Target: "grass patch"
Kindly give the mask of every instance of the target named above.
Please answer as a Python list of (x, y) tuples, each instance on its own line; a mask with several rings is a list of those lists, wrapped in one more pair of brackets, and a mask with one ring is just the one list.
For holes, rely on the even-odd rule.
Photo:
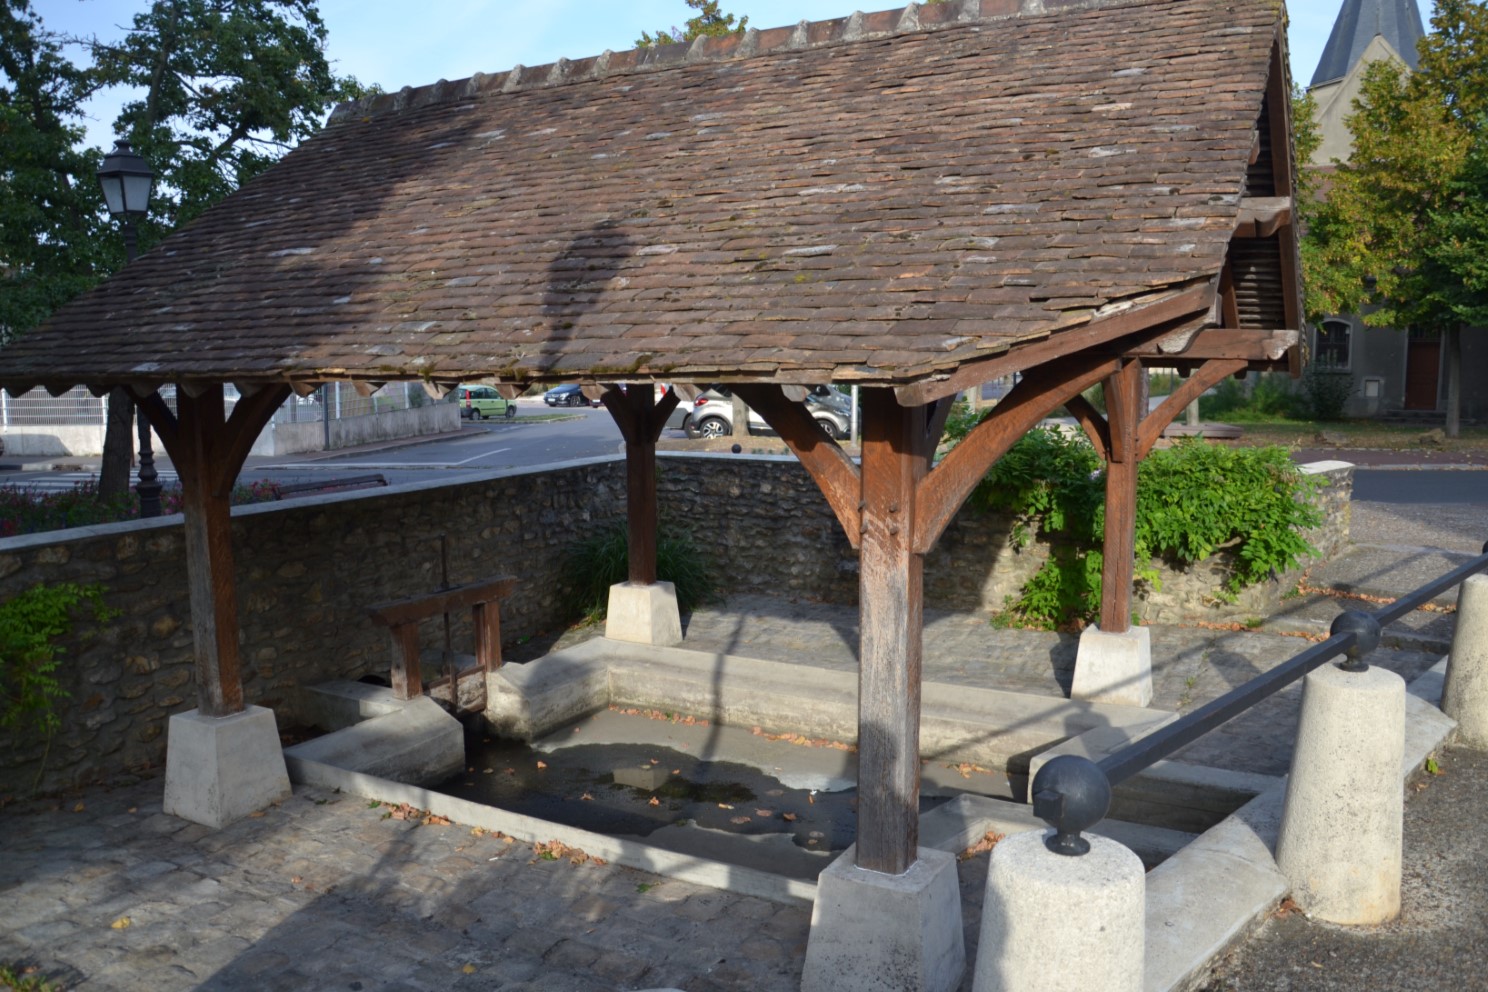
[[(597, 622), (606, 616), (610, 586), (629, 579), (628, 530), (626, 523), (621, 522), (573, 545), (565, 556), (565, 574), (582, 576), (571, 598), (571, 609), (587, 622)], [(668, 533), (663, 526), (657, 540), (657, 575), (660, 580), (672, 582), (676, 589), (679, 611), (685, 614), (710, 598), (714, 591), (712, 571), (702, 559), (690, 537), (684, 533)]]

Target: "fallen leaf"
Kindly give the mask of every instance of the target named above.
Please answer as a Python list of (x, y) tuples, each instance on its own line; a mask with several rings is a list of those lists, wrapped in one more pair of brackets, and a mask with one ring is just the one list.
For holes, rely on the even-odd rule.
[(798, 818), (796, 814), (787, 812), (787, 813), (782, 814), (782, 819), (788, 822), (795, 822)]
[(593, 864), (597, 866), (605, 866), (608, 862), (604, 859), (595, 856), (592, 860)]
[(967, 848), (958, 855), (958, 860), (964, 861), (973, 858), (979, 854), (991, 851), (1006, 835), (988, 830), (982, 838)]
[(291, 877), (290, 881), (292, 885), (301, 885), (303, 880), (301, 876), (296, 875)]
[(545, 769), (549, 766), (543, 761), (540, 760), (536, 762), (536, 768), (540, 770)]
[(743, 816), (732, 817), (730, 822), (740, 825), (752, 822), (750, 817)]
[(584, 792), (580, 797), (581, 801), (593, 801), (594, 797), (588, 792)]
[(755, 816), (768, 818), (774, 815), (774, 811), (769, 809), (755, 809)]
[(430, 814), (423, 819), (423, 824), (427, 826), (446, 826), (451, 825), (451, 821), (447, 818), (438, 815)]
[(653, 758), (649, 759), (649, 763), (654, 766), (660, 763), (658, 759)]
[(261, 811), (255, 811), (249, 814), (251, 818), (261, 818), (267, 815), (265, 811), (259, 810)]
[(132, 925), (132, 921), (130, 917), (126, 916), (121, 916), (110, 924), (111, 929), (120, 930), (128, 928)]
[(137, 807), (129, 807), (127, 810), (128, 813), (133, 814), (137, 812)]
[(660, 804), (659, 799), (655, 796), (653, 796), (649, 799), (648, 804), (650, 806), (659, 806)]
[(74, 806), (73, 812), (78, 812), (76, 813), (84, 812), (86, 807), (84, 803), (80, 802)]
[(473, 964), (467, 963), (461, 969), (464, 974), (473, 974), (478, 970)]
[(719, 803), (718, 806), (719, 809), (728, 810), (734, 809), (734, 805), (723, 803)]
[(478, 837), (484, 836), (486, 832), (482, 827), (474, 827), (471, 831), (471, 836)]

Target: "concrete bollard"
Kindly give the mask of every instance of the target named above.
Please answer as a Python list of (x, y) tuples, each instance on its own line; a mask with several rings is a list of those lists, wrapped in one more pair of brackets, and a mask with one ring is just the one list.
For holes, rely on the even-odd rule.
[(1031, 831), (1010, 836), (993, 847), (987, 879), (973, 992), (1141, 992), (1145, 943), (1145, 876), (1141, 860), (1123, 845), (1097, 835), (1086, 835), (1091, 850), (1077, 857), (1052, 852), (1044, 841), (1054, 831)]
[(1310, 917), (1346, 925), (1378, 924), (1396, 917), (1400, 908), (1403, 830), (1403, 789), (1401, 777), (1404, 749), (1405, 683), (1397, 674), (1375, 667), (1352, 673), (1330, 664), (1311, 672), (1305, 679), (1302, 709), (1276, 853), (1278, 866), (1292, 885), (1292, 897)]
[(1442, 697), (1442, 711), (1457, 722), (1457, 735), (1464, 743), (1479, 749), (1488, 748), (1488, 575), (1479, 574), (1467, 578), (1460, 588), (1455, 628)]

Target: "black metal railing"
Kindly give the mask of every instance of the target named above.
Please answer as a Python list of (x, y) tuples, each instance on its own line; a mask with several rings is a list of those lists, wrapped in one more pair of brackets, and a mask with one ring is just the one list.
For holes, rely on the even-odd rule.
[(1096, 762), (1077, 755), (1063, 755), (1050, 760), (1040, 770), (1030, 788), (1035, 813), (1057, 831), (1046, 843), (1055, 852), (1077, 856), (1090, 847), (1079, 834), (1103, 818), (1109, 808), (1111, 789), (1245, 711), (1339, 655), (1344, 655), (1343, 669), (1356, 672), (1368, 669), (1363, 659), (1379, 645), (1382, 627), (1412, 612), (1465, 579), (1488, 568), (1488, 544), (1484, 545), (1483, 554), (1376, 611), (1346, 611), (1334, 620), (1327, 639), (1149, 735)]

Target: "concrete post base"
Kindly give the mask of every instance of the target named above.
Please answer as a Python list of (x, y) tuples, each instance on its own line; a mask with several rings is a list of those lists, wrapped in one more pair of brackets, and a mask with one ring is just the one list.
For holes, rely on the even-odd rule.
[(1092, 625), (1083, 631), (1079, 643), (1071, 697), (1075, 699), (1140, 706), (1149, 706), (1153, 696), (1150, 628), (1134, 627), (1121, 633), (1107, 633)]
[(926, 848), (918, 849), (918, 858), (904, 875), (889, 875), (858, 868), (853, 845), (820, 874), (801, 988), (802, 992), (951, 992), (958, 987), (966, 965), (955, 857), (949, 853)]
[(974, 992), (1142, 992), (1145, 936), (1145, 874), (1140, 858), (1121, 845), (1106, 838), (1085, 833), (1092, 849), (1083, 856), (1073, 857), (1052, 853), (1043, 844), (1047, 831), (1028, 831), (1003, 839), (992, 851), (984, 900), (981, 931), (973, 986)]
[(1400, 778), (1404, 752), (1405, 683), (1398, 675), (1375, 666), (1361, 673), (1345, 672), (1329, 663), (1306, 676), (1300, 721), (1277, 846), (1277, 864), (1292, 885), (1292, 898), (1310, 917), (1345, 925), (1379, 924), (1395, 917), (1400, 909), (1403, 830), (1403, 791)]
[(1456, 625), (1446, 674), (1441, 707), (1446, 715), (1457, 721), (1457, 733), (1460, 740), (1475, 748), (1488, 749), (1488, 575), (1469, 576), (1460, 588)]
[(662, 646), (677, 645), (682, 639), (680, 617), (674, 585), (668, 581), (651, 584), (634, 584), (626, 582), (611, 586), (608, 602), (606, 636), (611, 639)]
[(239, 713), (224, 717), (207, 717), (194, 710), (172, 716), (169, 723), (163, 809), (167, 813), (218, 829), (292, 794), (273, 711), (252, 705)]

